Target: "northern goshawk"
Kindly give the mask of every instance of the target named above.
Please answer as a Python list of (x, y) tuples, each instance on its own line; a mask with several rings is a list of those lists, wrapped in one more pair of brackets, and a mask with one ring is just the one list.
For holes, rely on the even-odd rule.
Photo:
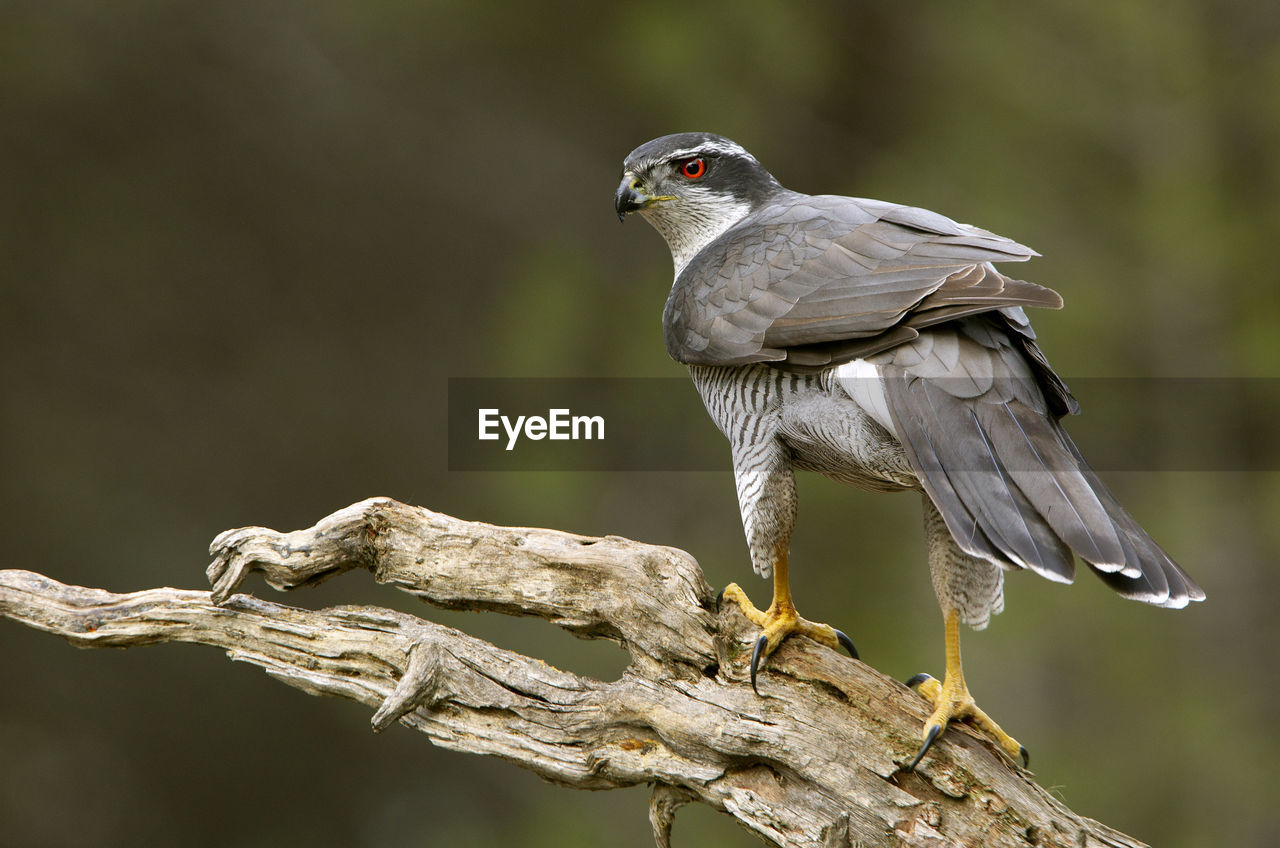
[(959, 623), (982, 629), (1003, 606), (1003, 571), (1026, 568), (1059, 583), (1074, 579), (1074, 553), (1122, 596), (1175, 609), (1205, 594), (1118, 503), (1083, 458), (1058, 421), (1079, 407), (1038, 346), (1023, 307), (1062, 307), (1055, 291), (1001, 275), (993, 263), (1026, 260), (1036, 252), (1008, 239), (923, 209), (859, 198), (801, 194), (786, 189), (737, 143), (709, 133), (682, 133), (652, 140), (628, 154), (614, 203), (619, 217), (637, 211), (663, 235), (671, 251), (676, 275), (663, 315), (667, 350), (688, 369), (710, 415), (730, 442), (741, 515), (754, 570), (775, 580), (772, 605), (760, 612), (735, 583), (723, 591), (762, 630), (750, 663), (753, 688), (759, 664), (792, 632), (854, 651), (842, 632), (798, 617), (788, 586), (788, 551), (796, 513), (794, 469), (811, 470), (867, 490), (921, 490), (932, 582), (943, 613), (946, 642), (945, 680), (918, 675), (910, 682), (934, 704), (913, 769), (950, 720), (966, 719), (990, 732), (1011, 756), (1026, 759), (1026, 751), (976, 706), (964, 683), (959, 648)]

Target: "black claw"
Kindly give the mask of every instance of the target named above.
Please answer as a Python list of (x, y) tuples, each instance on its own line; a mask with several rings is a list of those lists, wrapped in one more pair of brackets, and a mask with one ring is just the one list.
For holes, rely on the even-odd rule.
[(719, 613), (722, 603), (725, 590), (722, 588), (717, 594), (715, 600), (715, 610)]
[(753, 651), (750, 664), (750, 674), (751, 684), (754, 692), (758, 695), (760, 694), (757, 687), (757, 676), (759, 664), (763, 650), (766, 646), (768, 641), (766, 636), (762, 635), (756, 642)]
[(918, 673), (910, 678), (904, 684), (913, 689), (927, 680), (932, 679), (930, 674), (925, 673)]
[(1020, 746), (1020, 756), (1023, 768), (1029, 768), (1029, 750), (1024, 746)]
[(930, 729), (921, 748), (916, 756), (906, 768), (907, 771), (914, 771), (917, 766), (940, 734), (943, 728), (937, 725), (933, 725)]
[(835, 634), (839, 643), (850, 655), (853, 659), (860, 659), (857, 649), (847, 635), (836, 628)]

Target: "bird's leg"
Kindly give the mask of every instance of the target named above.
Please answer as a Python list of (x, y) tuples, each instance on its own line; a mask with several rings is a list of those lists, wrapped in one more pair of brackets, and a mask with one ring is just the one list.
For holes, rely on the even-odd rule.
[(1025, 767), (1028, 763), (1028, 752), (1018, 742), (1002, 730), (985, 712), (978, 708), (968, 690), (963, 675), (959, 639), (959, 611), (947, 608), (944, 613), (946, 652), (946, 669), (942, 683), (927, 674), (917, 674), (907, 683), (934, 704), (935, 709), (925, 724), (922, 733), (924, 741), (919, 752), (907, 768), (913, 770), (950, 721), (964, 719), (991, 735), (1012, 758), (1021, 760)]
[(771, 654), (786, 637), (793, 634), (800, 634), (837, 650), (844, 647), (854, 659), (859, 656), (851, 640), (842, 632), (825, 624), (808, 621), (799, 616), (792, 600), (788, 576), (788, 554), (785, 548), (778, 552), (773, 567), (774, 595), (768, 610), (760, 611), (736, 583), (728, 585), (720, 595), (720, 600), (730, 600), (739, 606), (745, 616), (764, 630), (754, 646), (750, 669), (752, 686), (758, 695), (757, 676), (760, 663)]

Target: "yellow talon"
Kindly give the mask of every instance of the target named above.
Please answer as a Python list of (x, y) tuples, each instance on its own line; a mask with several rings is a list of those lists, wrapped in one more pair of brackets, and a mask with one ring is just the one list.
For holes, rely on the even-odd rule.
[(989, 734), (1012, 759), (1021, 761), (1024, 767), (1029, 764), (1029, 755), (1026, 749), (1008, 734), (977, 705), (967, 689), (962, 670), (959, 643), (959, 618), (956, 610), (948, 610), (945, 615), (946, 637), (946, 672), (942, 683), (927, 674), (918, 674), (907, 682), (935, 706), (934, 712), (925, 723), (922, 733), (923, 745), (906, 770), (914, 770), (933, 743), (951, 721), (964, 720)]
[(736, 583), (729, 584), (720, 594), (720, 601), (727, 600), (736, 604), (751, 622), (762, 628), (762, 633), (755, 644), (751, 660), (750, 673), (753, 690), (758, 694), (757, 675), (761, 661), (766, 658), (790, 635), (798, 633), (837, 650), (843, 647), (856, 659), (859, 655), (850, 639), (842, 632), (824, 624), (809, 621), (799, 616), (791, 599), (787, 571), (787, 556), (782, 551), (774, 565), (774, 597), (769, 609), (760, 611)]

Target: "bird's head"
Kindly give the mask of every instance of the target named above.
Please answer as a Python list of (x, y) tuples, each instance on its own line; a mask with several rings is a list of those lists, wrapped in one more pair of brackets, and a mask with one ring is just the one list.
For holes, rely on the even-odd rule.
[(669, 245), (678, 272), (703, 247), (742, 218), (762, 206), (783, 189), (750, 153), (734, 142), (717, 135), (699, 132), (670, 135), (655, 139), (633, 150), (625, 159), (622, 179), (615, 196), (615, 208), (622, 220), (630, 212), (638, 212), (661, 233)]

